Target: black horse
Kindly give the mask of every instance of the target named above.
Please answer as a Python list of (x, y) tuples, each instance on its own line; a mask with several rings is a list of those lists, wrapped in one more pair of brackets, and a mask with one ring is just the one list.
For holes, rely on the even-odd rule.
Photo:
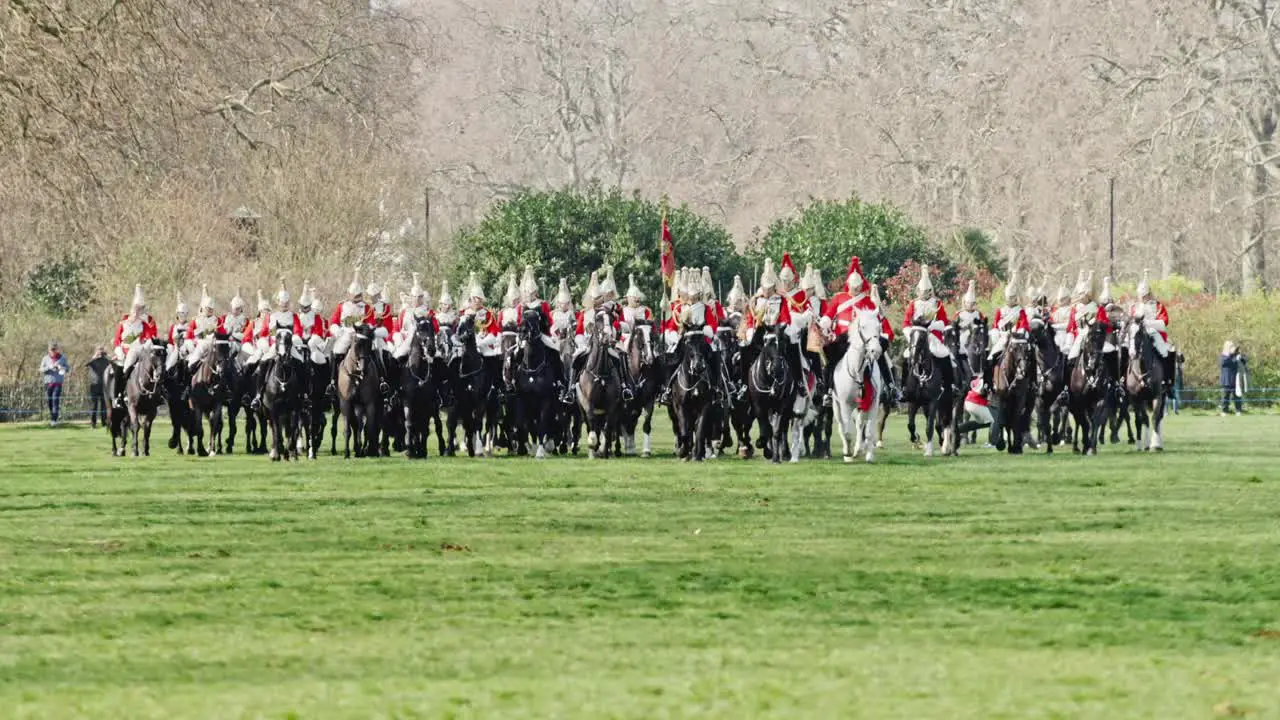
[(513, 368), (517, 416), (514, 425), (522, 443), (525, 438), (532, 438), (535, 457), (543, 459), (554, 444), (555, 432), (555, 419), (559, 403), (557, 360), (559, 355), (544, 342), (544, 336), (550, 332), (550, 320), (538, 309), (525, 308), (517, 332), (517, 348)]
[[(757, 327), (751, 342), (751, 348), (754, 358), (748, 368), (746, 382), (754, 416), (760, 428), (760, 436), (766, 457), (776, 464), (790, 448), (789, 434), (799, 388), (791, 362), (785, 325), (777, 325)], [(797, 453), (791, 450), (792, 461), (798, 461)]]
[[(624, 397), (621, 409), (619, 441), (626, 446), (618, 453), (636, 454), (635, 437), (637, 429), (641, 429), (643, 433), (642, 455), (648, 458), (652, 453), (651, 435), (652, 429), (652, 417), (657, 393), (663, 382), (662, 368), (654, 349), (652, 340), (653, 324), (647, 321), (637, 320), (631, 330), (623, 363), (623, 370), (626, 375), (626, 383), (633, 390), (630, 398)], [(639, 426), (643, 417), (643, 427)]]
[(733, 328), (722, 325), (717, 334), (720, 342), (719, 360), (724, 364), (722, 371), (727, 381), (729, 394), (722, 431), (722, 447), (728, 448), (736, 438), (738, 455), (748, 460), (754, 452), (751, 437), (751, 429), (754, 423), (753, 408), (745, 386), (746, 369), (755, 358), (750, 349), (740, 344)]
[[(195, 439), (191, 433), (192, 421), (188, 400), (191, 375), (184, 360), (176, 356), (182, 345), (184, 335), (175, 333), (176, 344), (172, 350), (166, 349), (166, 360), (174, 363), (172, 367), (165, 370), (164, 377), (165, 396), (171, 423), (171, 435), (168, 441), (168, 448), (176, 450), (179, 455), (184, 454), (182, 433), (186, 432), (186, 453), (195, 455), (197, 451)], [(174, 353), (173, 357), (168, 356), (170, 352)]]
[(702, 461), (706, 455), (709, 442), (710, 418), (715, 406), (715, 392), (712, 370), (710, 349), (701, 331), (686, 331), (678, 342), (675, 350), (676, 364), (671, 390), (669, 410), (676, 436), (677, 457), (687, 461)]
[(1100, 437), (1104, 432), (1109, 397), (1114, 395), (1115, 381), (1106, 365), (1106, 355), (1104, 351), (1108, 333), (1104, 325), (1094, 320), (1078, 330), (1085, 333), (1079, 354), (1072, 364), (1068, 379), (1068, 407), (1076, 426), (1073, 436), (1073, 452), (1095, 455)]
[(448, 415), (449, 454), (455, 454), (457, 446), (455, 440), (457, 428), (461, 425), (468, 455), (472, 456), (491, 451), (493, 440), (482, 437), (482, 432), (486, 430), (486, 420), (495, 417), (497, 413), (497, 404), (493, 386), (497, 376), (492, 369), (493, 364), (478, 351), (476, 331), (470, 322), (461, 322), (454, 339), (462, 346), (456, 362), (455, 371), (451, 379), (453, 404)]
[(438, 385), (441, 364), (437, 359), (437, 326), (433, 317), (416, 317), (408, 355), (403, 362), (400, 389), (404, 415), (405, 437), (405, 453), (410, 458), (426, 458), (431, 421), (436, 421), (439, 452), (443, 455), (446, 450), (444, 438), (439, 432), (439, 405), (440, 395)]
[(269, 455), (273, 461), (278, 461), (298, 458), (298, 440), (301, 399), (307, 385), (304, 365), (293, 356), (293, 345), (295, 338), (291, 329), (278, 327), (275, 332), (274, 358), (269, 360), (263, 375), (262, 404), (266, 410), (270, 429), (270, 444)]
[(923, 411), (925, 419), (925, 456), (932, 456), (934, 452), (933, 439), (936, 430), (945, 453), (951, 453), (957, 443), (954, 407), (954, 394), (951, 359), (934, 357), (929, 341), (930, 331), (925, 322), (921, 321), (909, 326), (907, 334), (907, 351), (903, 366), (903, 398), (907, 405), (907, 423), (911, 442), (918, 446), (920, 440), (916, 430), (916, 414)]
[(1037, 375), (1034, 387), (1035, 392), (1034, 407), (1037, 424), (1037, 441), (1045, 446), (1045, 454), (1052, 454), (1058, 439), (1053, 427), (1053, 420), (1057, 407), (1066, 404), (1067, 391), (1066, 359), (1057, 344), (1053, 326), (1046, 321), (1033, 329), (1030, 336), (1035, 352)]
[(139, 431), (143, 436), (142, 454), (149, 456), (151, 431), (159, 407), (165, 402), (164, 369), (167, 343), (157, 339), (141, 344), (136, 362), (125, 384), (125, 399), (127, 404), (133, 451), (135, 457), (139, 456)]
[[(985, 377), (985, 367), (990, 340), (988, 320), (984, 317), (979, 317), (974, 322), (962, 347), (959, 328), (954, 326), (944, 334), (948, 347), (952, 349), (958, 359), (957, 366), (958, 371), (957, 384), (960, 388), (968, 388), (975, 377)], [(972, 431), (962, 432), (959, 426), (964, 423), (965, 413), (964, 407), (967, 390), (955, 394), (953, 401), (954, 410), (953, 414), (958, 436), (951, 454), (958, 455), (958, 446), (964, 437), (970, 437), (973, 443)]]
[(1161, 357), (1156, 349), (1154, 340), (1141, 325), (1141, 320), (1134, 320), (1139, 325), (1129, 331), (1133, 337), (1134, 349), (1125, 372), (1124, 385), (1134, 416), (1134, 425), (1138, 440), (1138, 450), (1163, 450), (1162, 427), (1167, 397), (1168, 363), (1166, 358)]

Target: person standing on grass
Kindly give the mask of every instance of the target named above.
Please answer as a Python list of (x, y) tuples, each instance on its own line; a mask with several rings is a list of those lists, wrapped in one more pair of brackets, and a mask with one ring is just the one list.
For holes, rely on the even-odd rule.
[(89, 391), (91, 406), (90, 414), (91, 426), (96, 428), (99, 422), (106, 426), (106, 409), (104, 373), (110, 362), (104, 346), (99, 345), (95, 349), (92, 359), (86, 363), (85, 367), (89, 370)]
[(57, 342), (50, 342), (48, 348), (48, 354), (42, 359), (40, 369), (45, 384), (47, 400), (50, 414), (50, 426), (57, 426), (59, 418), (62, 387), (65, 377), (69, 371), (69, 365), (67, 360), (61, 353)]
[(1228, 340), (1224, 344), (1222, 353), (1219, 360), (1220, 370), (1220, 384), (1222, 390), (1220, 416), (1226, 416), (1233, 398), (1235, 405), (1235, 415), (1241, 415), (1243, 408), (1243, 396), (1247, 388), (1247, 359), (1234, 342)]

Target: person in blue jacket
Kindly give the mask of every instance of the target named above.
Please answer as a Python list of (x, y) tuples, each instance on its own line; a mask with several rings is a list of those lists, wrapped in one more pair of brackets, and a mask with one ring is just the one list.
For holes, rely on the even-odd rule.
[(1233, 398), (1235, 406), (1235, 414), (1240, 415), (1243, 410), (1243, 398), (1244, 392), (1247, 388), (1247, 359), (1234, 342), (1228, 340), (1224, 344), (1219, 360), (1220, 372), (1220, 383), (1222, 391), (1220, 415), (1225, 416), (1229, 410)]

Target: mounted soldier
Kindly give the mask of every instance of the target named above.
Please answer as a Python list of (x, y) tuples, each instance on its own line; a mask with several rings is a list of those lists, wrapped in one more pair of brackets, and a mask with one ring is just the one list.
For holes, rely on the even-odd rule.
[[(270, 312), (267, 321), (258, 323), (256, 328), (257, 344), (261, 352), (256, 372), (259, 381), (256, 385), (257, 393), (251, 402), (250, 407), (255, 410), (260, 406), (264, 389), (264, 374), (268, 365), (266, 360), (283, 361), (277, 356), (276, 335), (277, 330), (286, 330), (296, 337), (302, 337), (302, 326), (299, 316), (292, 310), (290, 294), (286, 288), (282, 277), (276, 297), (276, 309)], [(304, 360), (300, 344), (290, 343), (290, 357), (300, 363)]]
[(984, 313), (978, 308), (976, 292), (976, 280), (970, 279), (965, 293), (961, 302), (961, 308), (956, 315), (956, 323), (959, 333), (959, 344), (961, 348), (967, 347), (973, 330), (977, 325), (986, 323), (987, 319)]
[(515, 332), (519, 314), (520, 294), (518, 285), (514, 274), (507, 274), (507, 288), (503, 298), (503, 303), (499, 315), (499, 321), (502, 332)]
[(187, 335), (190, 322), (189, 309), (183, 297), (181, 292), (177, 292), (176, 299), (175, 316), (167, 331), (168, 345), (165, 367), (166, 371), (171, 371), (177, 366), (179, 359), (186, 357), (188, 352)]
[[(1104, 306), (1094, 300), (1093, 295), (1092, 282), (1081, 273), (1073, 297), (1073, 303), (1070, 309), (1066, 331), (1071, 338), (1071, 344), (1068, 351), (1068, 362), (1073, 363), (1079, 356), (1088, 335), (1088, 328), (1096, 323), (1105, 328), (1110, 328), (1113, 322)], [(1110, 301), (1110, 277), (1103, 277), (1104, 291)], [(1118, 349), (1108, 342), (1104, 346), (1103, 353), (1115, 353)]]
[(672, 288), (673, 296), (668, 306), (667, 318), (661, 324), (666, 355), (670, 357), (675, 353), (680, 335), (680, 320), (685, 306), (689, 299), (686, 292), (686, 279), (689, 268), (681, 268), (676, 272)]
[(740, 276), (735, 274), (733, 285), (726, 298), (728, 304), (726, 308), (726, 324), (733, 328), (740, 341), (742, 340), (746, 329), (745, 314), (747, 310), (747, 304), (748, 298)]
[(130, 311), (118, 322), (113, 341), (113, 358), (116, 365), (120, 367), (120, 373), (113, 372), (114, 387), (111, 389), (114, 407), (123, 409), (123, 393), (127, 379), (137, 361), (141, 343), (153, 340), (158, 334), (154, 318), (147, 312), (145, 299), (141, 285), (135, 285), (135, 290)]
[[(945, 386), (958, 390), (955, 386), (955, 367), (956, 359), (945, 343), (943, 334), (950, 323), (943, 304), (936, 296), (929, 274), (928, 265), (921, 265), (921, 277), (916, 288), (916, 298), (908, 304), (904, 318), (903, 327), (904, 332), (910, 331), (914, 328), (923, 328), (928, 334), (928, 348), (933, 357), (947, 361), (939, 364)], [(904, 351), (904, 364), (910, 360)], [(903, 378), (906, 374), (905, 365)]]
[[(596, 313), (604, 311), (611, 320), (612, 337), (617, 338), (621, 331), (621, 321), (616, 302), (616, 285), (612, 285), (612, 267), (607, 267), (605, 279), (597, 281), (598, 273), (593, 272), (582, 302), (583, 306), (575, 336), (576, 345), (569, 376), (569, 381), (564, 391), (567, 401), (572, 401), (578, 385), (578, 378), (590, 348), (589, 341), (593, 331)], [(621, 379), (624, 375), (621, 356), (616, 344), (611, 344), (607, 351), (611, 362), (615, 363)], [(623, 387), (624, 396), (630, 394), (630, 389)]]
[(455, 307), (454, 299), (450, 292), (448, 280), (443, 280), (441, 290), (438, 300), (436, 315), (437, 320), (440, 325), (451, 330), (455, 328), (458, 317), (458, 313)]
[(498, 357), (501, 353), (500, 339), (501, 327), (497, 314), (485, 307), (486, 298), (475, 272), (470, 272), (467, 307), (462, 311), (459, 323), (471, 323), (475, 332), (477, 351), (485, 358)]
[(789, 253), (784, 253), (778, 275), (778, 290), (787, 301), (789, 318), (785, 326), (793, 363), (798, 363), (800, 375), (799, 395), (807, 399), (811, 393), (808, 378), (812, 371), (804, 346), (810, 324), (815, 320), (818, 314), (811, 306), (807, 292), (799, 284), (799, 278)]
[(572, 337), (575, 328), (578, 324), (579, 316), (574, 310), (572, 298), (566, 278), (561, 276), (551, 315), (551, 323), (552, 333), (558, 337), (563, 334), (567, 337)]
[(1066, 285), (1066, 277), (1064, 274), (1060, 280), (1055, 299), (1055, 304), (1051, 310), (1050, 317), (1054, 332), (1055, 341), (1059, 349), (1064, 353), (1069, 353), (1072, 342), (1072, 338), (1067, 329), (1070, 321), (1071, 311), (1071, 294)]
[(360, 282), (358, 269), (353, 275), (353, 279), (347, 290), (347, 297), (336, 306), (329, 322), (329, 335), (333, 340), (330, 384), (326, 391), (332, 398), (336, 399), (336, 385), (339, 369), (352, 345), (356, 326), (361, 325), (373, 326), (374, 322), (373, 308), (364, 301), (364, 290)]
[[(879, 371), (889, 397), (896, 397), (896, 389), (893, 385), (893, 375), (890, 370), (888, 348), (894, 337), (894, 331), (879, 305), (871, 295), (872, 287), (864, 276), (859, 256), (852, 256), (846, 276), (845, 289), (827, 302), (819, 324), (828, 343), (840, 343), (837, 352), (843, 353), (849, 328), (856, 326), (858, 311), (875, 312), (881, 327), (881, 343), (882, 351), (877, 361)], [(837, 363), (839, 358), (832, 358)]]
[(395, 321), (396, 332), (393, 336), (395, 341), (394, 359), (403, 360), (409, 356), (415, 336), (419, 319), (429, 319), (435, 331), (439, 333), (440, 325), (436, 312), (431, 308), (431, 295), (420, 285), (420, 274), (412, 273), (413, 284), (407, 297), (407, 305)]
[(227, 331), (222, 319), (215, 314), (215, 302), (208, 292), (208, 285), (203, 285), (202, 294), (196, 317), (190, 321), (187, 330), (187, 336), (189, 347), (187, 354), (187, 364), (189, 369), (194, 369), (208, 352), (212, 350), (213, 344), (218, 335), (227, 335)]
[[(645, 296), (636, 283), (634, 275), (628, 275), (629, 284), (625, 296), (625, 303), (621, 311), (622, 315), (620, 324), (621, 334), (620, 348), (623, 353), (627, 352), (631, 335), (636, 332), (641, 324), (651, 327), (653, 320), (652, 311), (643, 304)], [(652, 330), (643, 330), (647, 333)]]
[(999, 362), (1013, 333), (1030, 333), (1030, 325), (1028, 314), (1019, 301), (1017, 283), (1017, 272), (1014, 271), (1004, 289), (1004, 303), (996, 312), (991, 333), (991, 347), (988, 352), (988, 362), (985, 367), (984, 378), (985, 387), (990, 387), (992, 371)]
[(298, 317), (301, 328), (300, 338), (307, 347), (310, 361), (317, 366), (327, 364), (326, 339), (328, 335), (328, 324), (320, 311), (312, 289), (308, 281), (304, 280), (303, 287), (298, 300)]
[(1169, 320), (1167, 308), (1154, 296), (1149, 281), (1149, 271), (1145, 269), (1136, 290), (1137, 301), (1131, 305), (1129, 315), (1132, 320), (1129, 327), (1129, 345), (1131, 358), (1137, 355), (1137, 347), (1136, 336), (1138, 332), (1145, 332), (1151, 337), (1155, 349), (1165, 367), (1164, 375), (1166, 392), (1170, 391), (1175, 374), (1174, 359), (1167, 331)]
[(268, 343), (262, 332), (269, 326), (271, 313), (271, 306), (259, 288), (257, 292), (257, 316), (246, 323), (242, 336), (242, 350), (246, 356), (244, 366), (247, 372), (253, 376), (254, 384), (258, 384), (258, 367), (264, 356)]
[[(229, 312), (220, 319), (221, 324), (230, 338), (234, 341), (241, 341), (244, 335), (245, 328), (250, 322), (250, 318), (245, 315), (245, 302), (240, 293), (240, 289), (238, 287), (229, 303)], [(243, 366), (242, 351), (237, 348), (232, 354), (238, 369)]]
[(385, 354), (389, 354), (392, 349), (389, 345), (394, 323), (394, 313), (390, 302), (385, 296), (385, 288), (376, 283), (372, 283), (367, 287), (368, 301), (371, 312), (371, 319), (370, 323), (374, 329), (373, 348), (375, 360), (379, 362), (382, 377), (387, 378), (387, 373), (384, 361)]

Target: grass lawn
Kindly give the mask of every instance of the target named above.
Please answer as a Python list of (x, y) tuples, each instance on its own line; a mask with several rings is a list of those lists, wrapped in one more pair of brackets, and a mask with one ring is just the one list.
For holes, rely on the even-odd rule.
[(1008, 456), (972, 449), (959, 459), (925, 459), (905, 448), (901, 420), (890, 421), (890, 448), (875, 467), (813, 461), (775, 467), (758, 460), (684, 464), (671, 460), (395, 459), (274, 464), (261, 457), (178, 458), (162, 447), (153, 458), (108, 458), (108, 436), (85, 429), (0, 425), (0, 714), (8, 718), (339, 718), (496, 717), (1145, 718), (1280, 717), (1280, 427), (1275, 416), (1218, 417), (1182, 415), (1166, 422), (1168, 453), (1145, 456), (1106, 446), (1098, 458)]

